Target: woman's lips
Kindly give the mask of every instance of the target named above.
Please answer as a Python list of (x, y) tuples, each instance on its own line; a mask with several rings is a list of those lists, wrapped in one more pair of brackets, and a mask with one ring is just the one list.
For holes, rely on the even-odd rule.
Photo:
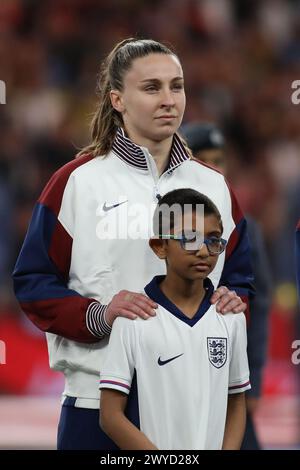
[(177, 118), (175, 117), (177, 116), (167, 115), (162, 115), (164, 116), (160, 116), (155, 119), (158, 119), (169, 120)]

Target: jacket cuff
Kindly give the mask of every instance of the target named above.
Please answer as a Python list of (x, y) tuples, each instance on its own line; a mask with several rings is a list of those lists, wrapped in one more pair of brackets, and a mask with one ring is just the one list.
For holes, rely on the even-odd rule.
[(89, 306), (86, 313), (86, 324), (87, 328), (90, 332), (90, 333), (99, 338), (103, 338), (105, 335), (109, 335), (111, 331), (111, 328), (106, 321), (105, 316), (106, 311), (108, 306), (107, 305), (103, 305), (97, 302), (92, 302)]

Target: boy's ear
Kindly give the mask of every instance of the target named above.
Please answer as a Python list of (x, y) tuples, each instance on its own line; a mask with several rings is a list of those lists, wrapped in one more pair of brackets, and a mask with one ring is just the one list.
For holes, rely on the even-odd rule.
[(153, 237), (149, 239), (149, 245), (155, 254), (161, 259), (166, 259), (166, 244), (164, 240)]

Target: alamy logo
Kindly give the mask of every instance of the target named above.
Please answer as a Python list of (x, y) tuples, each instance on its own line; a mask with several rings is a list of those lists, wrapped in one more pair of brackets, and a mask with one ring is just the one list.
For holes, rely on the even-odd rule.
[(227, 338), (217, 337), (208, 337), (207, 340), (208, 357), (210, 362), (213, 366), (217, 368), (221, 368), (226, 363), (227, 357)]
[[(194, 209), (191, 204), (185, 204), (184, 208), (179, 204), (174, 204), (170, 206), (166, 204), (162, 204), (156, 214), (155, 220), (153, 220), (153, 215), (157, 207), (156, 203), (129, 202), (128, 196), (120, 196), (119, 200), (111, 201), (104, 201), (99, 204), (96, 210), (96, 217), (100, 218), (96, 225), (96, 236), (101, 240), (123, 240), (130, 239), (135, 240), (140, 239), (144, 239), (148, 240), (153, 233), (157, 234), (159, 229), (160, 219), (162, 223), (162, 230), (165, 235), (170, 233), (172, 220), (181, 221), (182, 225), (182, 231), (184, 231), (184, 227), (193, 227), (193, 231), (203, 233), (204, 209), (203, 204), (197, 204), (195, 210), (197, 214), (195, 228), (193, 225), (193, 215)], [(177, 223), (178, 231), (181, 230)]]
[(300, 80), (296, 80), (292, 82), (291, 88), (295, 90), (292, 94), (291, 96), (291, 100), (293, 104), (298, 105), (300, 102)]
[(6, 104), (6, 85), (4, 81), (2, 80), (0, 80), (0, 104)]
[(2, 364), (6, 364), (6, 346), (5, 342), (0, 340), (0, 365)]
[(294, 365), (299, 365), (300, 363), (300, 340), (294, 340), (291, 346), (292, 349), (294, 349), (296, 350), (292, 353), (291, 360)]

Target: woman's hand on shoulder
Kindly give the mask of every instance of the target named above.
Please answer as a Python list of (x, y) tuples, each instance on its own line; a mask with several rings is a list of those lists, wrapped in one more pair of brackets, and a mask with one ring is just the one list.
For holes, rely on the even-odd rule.
[(237, 313), (244, 312), (247, 308), (247, 304), (237, 295), (235, 291), (231, 290), (224, 286), (221, 286), (216, 289), (211, 298), (211, 303), (216, 304), (216, 308), (217, 312), (222, 314), (230, 312)]
[(138, 317), (145, 319), (156, 315), (155, 309), (159, 306), (145, 295), (140, 293), (137, 293), (126, 290), (122, 290), (112, 298), (112, 300), (108, 306), (105, 315), (106, 321), (111, 327), (116, 317), (121, 316), (130, 319), (134, 320)]

